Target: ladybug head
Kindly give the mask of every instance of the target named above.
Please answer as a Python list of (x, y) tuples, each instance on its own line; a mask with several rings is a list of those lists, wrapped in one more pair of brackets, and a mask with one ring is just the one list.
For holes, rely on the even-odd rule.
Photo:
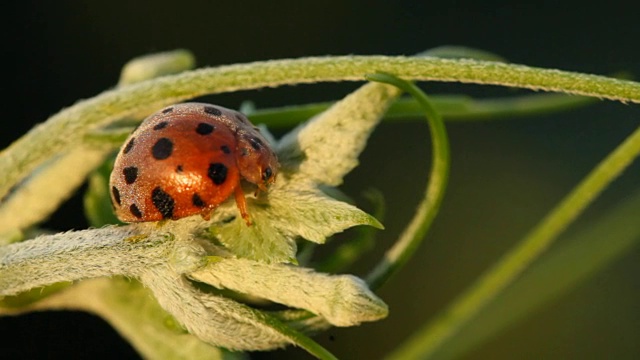
[(248, 181), (255, 184), (263, 191), (267, 191), (267, 186), (274, 182), (279, 168), (279, 163), (276, 155), (271, 148), (268, 142), (257, 132), (255, 133), (245, 133), (240, 136), (238, 142), (238, 148), (239, 152), (238, 163), (240, 174)]

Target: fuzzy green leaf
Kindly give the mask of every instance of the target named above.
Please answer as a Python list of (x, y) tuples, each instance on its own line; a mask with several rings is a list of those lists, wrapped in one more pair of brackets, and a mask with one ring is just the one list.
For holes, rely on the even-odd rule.
[(381, 119), (392, 101), (401, 94), (399, 89), (390, 86), (378, 84), (367, 84), (330, 108), (284, 137), (278, 145), (278, 151), (283, 167), (296, 170), (295, 175), (316, 183), (334, 186), (340, 185), (344, 176), (358, 165), (358, 156), (364, 148), (371, 132)]
[(231, 202), (215, 211), (211, 234), (237, 257), (267, 262), (285, 262), (296, 263), (296, 238), (300, 237), (316, 243), (324, 243), (327, 237), (356, 225), (368, 225), (378, 228), (383, 228), (377, 220), (354, 206), (334, 199), (325, 194), (319, 187), (325, 185), (337, 186), (342, 182), (342, 178), (358, 164), (357, 158), (363, 149), (370, 134), (381, 119), (389, 105), (401, 93), (397, 88), (380, 84), (366, 84), (326, 111), (284, 137), (276, 147), (282, 165), (278, 179), (267, 194), (262, 194), (257, 198), (247, 198), (247, 205), (251, 218), (252, 226), (246, 226), (244, 220), (234, 214)]
[(248, 206), (251, 216), (252, 226), (247, 226), (242, 218), (238, 217), (231, 221), (223, 218), (211, 227), (212, 234), (233, 253), (239, 257), (268, 262), (295, 262), (296, 246), (295, 240), (298, 236), (316, 243), (324, 243), (327, 237), (351, 227), (359, 225), (368, 225), (378, 228), (383, 227), (374, 217), (351, 205), (331, 198), (315, 188), (308, 186), (296, 188), (294, 182), (270, 190), (268, 202), (258, 199), (248, 199)]

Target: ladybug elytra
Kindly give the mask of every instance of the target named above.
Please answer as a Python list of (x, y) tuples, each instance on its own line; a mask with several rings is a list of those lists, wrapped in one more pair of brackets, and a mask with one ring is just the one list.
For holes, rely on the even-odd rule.
[(250, 225), (244, 193), (240, 184), (242, 179), (254, 184), (262, 191), (266, 191), (268, 186), (275, 181), (279, 166), (276, 155), (266, 140), (244, 115), (236, 111), (204, 103), (183, 103), (164, 108), (145, 119), (126, 141), (116, 158), (110, 180), (111, 198), (117, 217), (124, 222), (158, 221), (165, 219), (176, 219), (200, 213), (207, 220), (213, 209), (234, 194), (237, 206), (243, 219)]

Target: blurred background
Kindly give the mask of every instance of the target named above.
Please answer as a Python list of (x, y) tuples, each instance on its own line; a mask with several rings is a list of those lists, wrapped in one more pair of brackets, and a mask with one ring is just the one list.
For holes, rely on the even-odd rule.
[[(522, 5), (507, 1), (464, 2), (368, 1), (279, 2), (143, 1), (84, 2), (63, 0), (54, 2), (34, 1), (11, 2), (2, 23), (6, 103), (1, 140), (2, 149), (35, 125), (61, 109), (116, 85), (121, 66), (134, 56), (185, 47), (196, 55), (199, 67), (252, 61), (318, 55), (368, 54), (409, 55), (441, 45), (464, 45), (498, 53), (514, 63), (599, 74), (626, 71), (637, 77), (640, 73), (638, 6), (588, 5), (584, 2), (539, 2)], [(575, 111), (503, 121), (448, 124), (453, 152), (451, 182), (442, 210), (426, 240), (408, 266), (377, 293), (391, 306), (389, 319), (351, 329), (331, 329), (315, 338), (341, 359), (381, 358), (439, 311), (541, 219), (591, 168), (639, 125), (640, 107), (603, 101)], [(600, 273), (465, 357), (469, 359), (562, 359), (637, 358), (640, 354), (640, 267), (638, 250), (618, 259)], [(383, 191), (387, 203), (386, 230), (377, 235), (377, 247), (356, 264), (351, 272), (363, 276), (395, 239), (410, 218), (425, 186), (429, 155), (428, 127), (418, 118), (415, 122), (385, 123), (377, 129), (361, 159), (361, 166), (348, 176), (342, 189), (367, 209), (362, 191), (371, 187)], [(138, 358), (134, 350), (101, 319), (85, 313), (59, 312), (0, 319), (1, 347), (15, 358), (92, 357), (106, 354), (115, 358)], [(235, 109), (245, 100), (252, 100), (258, 108), (340, 99), (360, 84), (347, 83), (297, 86), (212, 96), (206, 100)], [(639, 186), (640, 166), (636, 163), (597, 201), (581, 222), (599, 215)], [(464, 93), (479, 97), (521, 95), (527, 92), (494, 87), (430, 83), (421, 85), (428, 93)], [(78, 195), (62, 207), (46, 225), (57, 230), (80, 229), (87, 226), (81, 215), (81, 199)], [(251, 355), (257, 359), (309, 358), (302, 350), (291, 349)], [(339, 239), (348, 241), (349, 233)]]

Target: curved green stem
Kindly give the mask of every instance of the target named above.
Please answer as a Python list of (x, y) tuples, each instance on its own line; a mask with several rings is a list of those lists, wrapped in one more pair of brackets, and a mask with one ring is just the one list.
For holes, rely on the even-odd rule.
[[(429, 97), (433, 104), (445, 121), (466, 121), (493, 120), (525, 116), (532, 116), (575, 108), (595, 102), (594, 98), (556, 94), (535, 94), (500, 98), (477, 99), (464, 95), (434, 95)], [(291, 127), (318, 114), (332, 106), (335, 102), (323, 102), (300, 105), (260, 109), (253, 110), (248, 114), (253, 123), (263, 123), (268, 124), (270, 128), (279, 127)], [(401, 98), (392, 104), (385, 115), (384, 121), (392, 121), (413, 120), (424, 115), (424, 110), (419, 102), (413, 98)], [(123, 138), (119, 143), (124, 142)]]
[(149, 112), (165, 105), (202, 95), (283, 85), (327, 81), (362, 81), (364, 74), (383, 71), (411, 80), (445, 81), (499, 85), (549, 91), (556, 91), (640, 103), (640, 83), (598, 76), (486, 61), (432, 58), (376, 56), (343, 56), (338, 57), (322, 57), (260, 62), (203, 69), (141, 82), (102, 93), (94, 98), (79, 102), (51, 117), (47, 122), (36, 127), (0, 154), (0, 198), (4, 196), (12, 186), (43, 162), (63, 149), (79, 142), (88, 131), (135, 113)]
[(366, 77), (371, 80), (392, 84), (411, 94), (423, 107), (432, 137), (432, 150), (433, 156), (428, 184), (422, 201), (419, 205), (416, 214), (393, 247), (385, 254), (385, 258), (378, 264), (366, 278), (367, 282), (372, 289), (376, 289), (403, 266), (413, 254), (424, 238), (429, 228), (438, 212), (444, 196), (447, 184), (450, 164), (449, 145), (447, 134), (442, 118), (429, 99), (418, 87), (411, 83), (387, 74), (377, 73)]

